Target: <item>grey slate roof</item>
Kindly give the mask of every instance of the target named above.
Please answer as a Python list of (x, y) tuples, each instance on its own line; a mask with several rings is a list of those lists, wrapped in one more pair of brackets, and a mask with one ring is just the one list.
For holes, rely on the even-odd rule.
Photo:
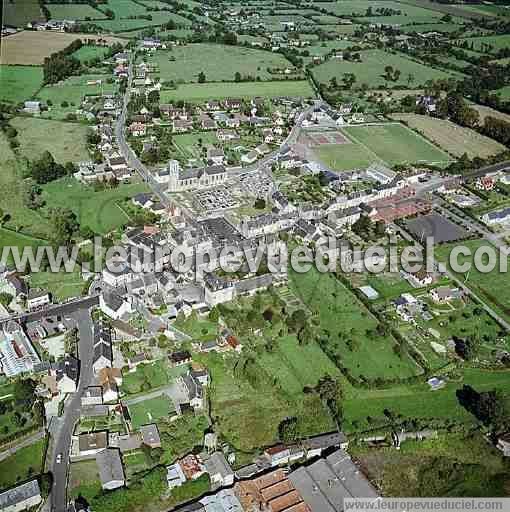
[(9, 490), (0, 493), (0, 510), (5, 509), (10, 506), (14, 506), (26, 500), (35, 496), (40, 495), (40, 490), (39, 485), (36, 479), (30, 481), (15, 487)]
[(112, 481), (119, 480), (124, 480), (124, 473), (119, 450), (110, 448), (106, 449), (96, 455), (96, 460), (99, 471), (100, 479), (103, 485), (107, 484)]

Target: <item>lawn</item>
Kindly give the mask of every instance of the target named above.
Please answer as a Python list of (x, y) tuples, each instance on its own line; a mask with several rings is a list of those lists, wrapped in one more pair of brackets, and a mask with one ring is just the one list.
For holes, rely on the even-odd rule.
[[(370, 89), (386, 86), (393, 87), (397, 86), (416, 87), (421, 85), (430, 80), (455, 78), (460, 79), (462, 74), (454, 72), (437, 70), (426, 65), (412, 60), (400, 54), (395, 54), (381, 50), (368, 50), (360, 52), (362, 62), (352, 62), (336, 59), (332, 59), (311, 69), (316, 81), (323, 84), (328, 84), (331, 78), (335, 77), (340, 84), (344, 73), (353, 73), (356, 77), (355, 87), (366, 83)], [(397, 81), (388, 81), (384, 78), (386, 66), (392, 66), (394, 70), (400, 70), (401, 74)]]
[[(485, 301), (498, 313), (509, 322), (510, 320), (510, 289), (508, 286), (507, 276), (499, 271), (499, 251), (488, 242), (483, 240), (471, 240), (467, 241), (463, 241), (462, 245), (470, 249), (472, 254), (480, 247), (493, 247), (498, 255), (496, 268), (491, 273), (483, 273), (478, 271), (472, 263), (469, 275), (456, 275), (460, 279), (465, 280), (467, 286), (473, 290), (481, 299)], [(444, 262), (448, 262), (450, 251), (459, 244), (445, 244), (435, 249), (435, 254), (437, 259)], [(461, 264), (465, 261), (472, 262), (472, 257), (467, 258), (459, 257), (458, 260)]]
[(73, 463), (70, 465), (69, 488), (70, 496), (75, 497), (82, 496), (89, 500), (101, 492), (101, 486), (98, 468), (96, 461), (93, 459)]
[(0, 462), (0, 490), (7, 488), (14, 485), (18, 482), (24, 481), (41, 473), (43, 466), (43, 458), (45, 447), (45, 440), (43, 439), (27, 447), (20, 449), (14, 454)]
[(268, 72), (267, 68), (278, 68), (283, 69), (293, 67), (286, 58), (279, 54), (262, 50), (217, 44), (190, 44), (174, 47), (171, 52), (161, 51), (154, 54), (148, 61), (159, 67), (159, 75), (163, 81), (171, 80), (189, 82), (197, 82), (199, 73), (203, 72), (208, 82), (234, 81), (237, 71), (244, 77), (251, 77), (258, 80), (269, 80), (279, 77)]
[(501, 152), (506, 149), (503, 145), (468, 128), (459, 126), (450, 121), (417, 114), (392, 114), (391, 118), (403, 121), (410, 127), (421, 133), (427, 138), (449, 153), (456, 157), (461, 157), (465, 152), (469, 158), (480, 157), (484, 158)]
[(96, 233), (105, 234), (127, 223), (129, 219), (119, 206), (119, 202), (131, 197), (138, 193), (148, 191), (146, 185), (139, 183), (120, 185), (116, 188), (96, 191), (91, 187), (79, 183), (73, 178), (64, 178), (43, 186), (43, 195), (47, 202), (54, 207), (71, 208), (78, 218), (81, 225), (88, 226)]
[(170, 399), (165, 395), (158, 396), (160, 397), (153, 398), (131, 405), (128, 407), (131, 418), (132, 425), (135, 430), (146, 424), (152, 423), (162, 418), (170, 416), (175, 411), (174, 406)]
[(0, 245), (33, 246), (40, 242), (39, 237), (46, 237), (48, 233), (48, 222), (37, 211), (26, 208), (21, 183), (24, 170), (23, 165), (12, 151), (4, 134), (0, 133), (0, 172), (0, 185), (2, 192), (0, 196), (0, 206), (5, 214), (9, 214), (12, 218), (4, 225), (8, 228), (35, 235), (37, 239), (30, 238), (19, 233), (4, 229), (0, 229)]
[(82, 279), (80, 270), (78, 267), (72, 272), (68, 273), (63, 270), (57, 273), (47, 272), (42, 272), (32, 273), (30, 277), (30, 288), (40, 288), (49, 291), (53, 296), (55, 298), (62, 302), (70, 298), (81, 296), (85, 286), (85, 281)]
[(30, 99), (35, 95), (42, 85), (43, 75), (42, 68), (35, 66), (10, 66), (1, 64), (0, 67), (0, 101), (12, 103), (18, 103)]
[(101, 11), (87, 4), (74, 4), (70, 3), (68, 4), (62, 3), (64, 4), (48, 4), (48, 8), (52, 19), (79, 20), (85, 20), (86, 18), (95, 19), (102, 19), (106, 18), (105, 14)]
[(331, 273), (319, 273), (313, 266), (310, 271), (300, 274), (293, 272), (289, 273), (291, 289), (309, 309), (317, 313), (322, 329), (329, 331), (329, 337), (323, 348), (330, 356), (340, 360), (341, 364), (349, 369), (352, 375), (358, 377), (362, 375), (371, 379), (398, 377), (403, 378), (415, 375), (419, 372), (419, 368), (405, 352), (398, 356), (393, 348), (396, 342), (390, 335), (372, 335), (379, 322), (349, 290)]
[(356, 142), (363, 148), (390, 165), (402, 163), (425, 163), (442, 164), (446, 163), (449, 159), (448, 155), (423, 138), (402, 125), (390, 123), (392, 124), (386, 124), (367, 126), (351, 126), (343, 128), (343, 132)]
[(222, 99), (230, 97), (243, 98), (261, 97), (270, 98), (282, 96), (302, 97), (306, 98), (316, 96), (308, 81), (281, 80), (283, 81), (261, 82), (203, 84), (188, 84), (179, 86), (176, 90), (165, 90), (161, 91), (161, 103), (167, 103), (181, 100), (189, 102), (201, 102), (211, 99)]
[(167, 361), (163, 359), (149, 364), (139, 365), (135, 372), (129, 372), (124, 375), (122, 387), (122, 391), (128, 394), (134, 394), (147, 391), (165, 386), (178, 376), (184, 373), (188, 370), (187, 366), (183, 366), (174, 368), (169, 367)]
[(87, 126), (76, 123), (66, 123), (59, 121), (27, 117), (18, 117), (11, 120), (10, 124), (18, 130), (18, 134), (17, 138), (20, 144), (19, 150), (21, 155), (31, 160), (38, 158), (44, 151), (49, 150), (57, 162), (64, 163), (69, 161), (74, 162), (86, 161), (90, 159), (86, 146), (86, 140)]

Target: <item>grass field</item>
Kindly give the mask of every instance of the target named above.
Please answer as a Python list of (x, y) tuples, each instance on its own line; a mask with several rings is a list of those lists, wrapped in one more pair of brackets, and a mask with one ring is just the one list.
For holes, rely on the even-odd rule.
[[(2, 47), (1, 60), (2, 64), (39, 65), (43, 63), (44, 59), (53, 53), (63, 49), (77, 39), (84, 37), (77, 34), (45, 31), (23, 31), (5, 38), (2, 42)], [(86, 34), (86, 39), (91, 40), (95, 40), (101, 38), (106, 40), (110, 44), (116, 42), (125, 43), (122, 39), (106, 36), (99, 36), (91, 34)]]
[(241, 98), (262, 97), (269, 98), (281, 96), (306, 97), (313, 97), (314, 93), (308, 81), (283, 81), (261, 82), (203, 84), (189, 84), (180, 86), (175, 90), (167, 90), (161, 91), (161, 102), (165, 103), (182, 100), (192, 102), (201, 102), (211, 99), (221, 99), (231, 97)]
[(18, 103), (32, 98), (42, 85), (43, 75), (42, 68), (34, 66), (16, 66), (0, 65), (0, 101), (12, 103)]
[(455, 42), (458, 44), (464, 44), (466, 41), (469, 49), (479, 51), (485, 53), (492, 53), (504, 48), (510, 48), (510, 34), (505, 34), (501, 35), (492, 35), (480, 37), (474, 37), (459, 39)]
[(451, 33), (459, 30), (463, 30), (463, 25), (451, 23), (424, 23), (426, 24), (406, 25), (399, 28), (405, 33), (410, 33), (414, 32), (419, 33), (434, 32), (438, 32)]
[[(484, 300), (504, 318), (510, 321), (510, 291), (505, 274), (499, 272), (499, 253), (498, 256), (498, 264), (492, 272), (488, 273), (483, 273), (478, 271), (472, 263), (471, 270), (467, 276), (463, 275), (456, 276), (463, 280), (467, 278), (466, 285)], [(453, 244), (446, 244), (435, 249), (435, 253), (438, 260), (447, 262), (451, 251), (456, 246)], [(494, 247), (489, 242), (481, 240), (470, 240), (463, 242), (463, 246), (468, 247), (473, 254), (479, 247), (484, 246)], [(459, 262), (469, 261), (473, 262), (472, 258), (465, 258), (460, 257)]]
[(116, 188), (95, 192), (93, 188), (78, 183), (74, 178), (65, 178), (43, 186), (43, 196), (49, 204), (55, 207), (64, 207), (71, 208), (78, 218), (81, 225), (88, 226), (96, 233), (105, 234), (127, 223), (129, 219), (120, 207), (118, 203), (138, 193), (148, 191), (147, 187), (143, 184), (137, 183), (126, 185), (120, 185)]
[[(24, 168), (10, 148), (4, 134), (0, 132), (0, 185), (2, 192), (0, 195), (0, 208), (11, 216), (11, 220), (5, 226), (18, 231), (23, 231), (43, 238), (47, 236), (48, 228), (48, 222), (36, 211), (27, 208), (24, 201), (23, 190), (21, 184)], [(5, 229), (0, 229), (0, 246), (32, 246), (37, 245), (40, 241), (34, 239)]]
[(80, 20), (85, 20), (86, 18), (95, 19), (102, 19), (106, 18), (105, 14), (101, 11), (87, 4), (67, 4), (64, 3), (60, 4), (48, 4), (48, 8), (53, 19)]
[(107, 52), (107, 48), (100, 46), (94, 46), (88, 45), (86, 46), (82, 46), (80, 49), (73, 53), (73, 56), (79, 60), (83, 63), (87, 62), (93, 59), (99, 58), (103, 58)]
[(363, 126), (351, 126), (343, 128), (344, 133), (345, 133), (360, 145), (376, 155), (383, 161), (390, 164), (423, 162), (439, 164), (447, 162), (449, 158), (445, 153), (423, 138), (413, 132), (404, 126), (399, 124), (381, 124), (383, 125)]
[(62, 271), (57, 273), (47, 272), (42, 272), (32, 273), (30, 277), (30, 286), (33, 288), (40, 288), (48, 291), (57, 299), (61, 302), (73, 297), (77, 297), (81, 296), (85, 286), (85, 282), (81, 277), (79, 269), (77, 267), (74, 272), (69, 273)]
[[(54, 119), (64, 119), (67, 114), (75, 112), (80, 106), (82, 100), (87, 96), (99, 96), (101, 93), (106, 94), (111, 94), (115, 92), (117, 86), (113, 83), (108, 83), (109, 75), (85, 74), (71, 77), (59, 84), (53, 85), (48, 85), (42, 88), (36, 96), (40, 100), (46, 103), (50, 100), (52, 104), (48, 111), (43, 113), (42, 116)], [(96, 81), (101, 79), (102, 85), (87, 85), (87, 81)], [(61, 106), (65, 100), (69, 106), (65, 107)]]
[(284, 69), (293, 66), (282, 55), (262, 50), (240, 47), (215, 44), (190, 44), (176, 47), (170, 52), (161, 51), (156, 53), (147, 61), (157, 65), (159, 69), (159, 76), (165, 81), (169, 80), (189, 82), (197, 82), (199, 73), (204, 72), (208, 82), (234, 81), (235, 73), (239, 72), (242, 76), (250, 76), (264, 80), (270, 80), (274, 77), (268, 72), (266, 68), (277, 68)]
[[(343, 365), (350, 369), (351, 373), (356, 376), (363, 375), (370, 378), (383, 377), (403, 377), (417, 374), (420, 370), (409, 357), (404, 353), (400, 359), (392, 349), (395, 342), (390, 336), (377, 336), (373, 338), (369, 338), (368, 331), (377, 328), (378, 320), (370, 314), (360, 301), (331, 273), (320, 273), (313, 267), (309, 272), (303, 274), (289, 273), (291, 288), (294, 292), (304, 303), (310, 309), (318, 314), (322, 329), (327, 329), (330, 333), (330, 338), (328, 342), (328, 350), (340, 357)], [(356, 341), (356, 349), (351, 351), (348, 347), (348, 338)]]
[(360, 126), (352, 126), (341, 129), (352, 142), (347, 144), (326, 144), (316, 147), (313, 152), (332, 170), (340, 171), (364, 168), (368, 167), (371, 163), (378, 162), (392, 165), (397, 163), (410, 162), (424, 162), (442, 164), (448, 161), (448, 155), (402, 125), (394, 124), (381, 124), (383, 125)]
[(0, 462), (0, 490), (7, 488), (27, 479), (36, 476), (42, 471), (43, 465), (43, 457), (45, 442), (43, 439), (31, 445), (21, 449), (11, 456), (5, 459)]
[(510, 98), (510, 86), (506, 86), (504, 87), (499, 89), (491, 92), (499, 95), (502, 99), (507, 100), (509, 100)]
[[(191, 24), (189, 20), (177, 14), (166, 11), (153, 11), (149, 12), (144, 12), (145, 15), (150, 15), (151, 19), (150, 20), (142, 18), (128, 19), (119, 17), (112, 20), (101, 20), (90, 22), (109, 32), (117, 33), (150, 27), (163, 25), (167, 23), (171, 20), (177, 24), (187, 26)], [(134, 4), (134, 2), (129, 2), (129, 4)]]
[(89, 159), (89, 155), (86, 147), (86, 140), (87, 126), (76, 123), (66, 123), (51, 120), (23, 117), (18, 117), (11, 120), (11, 125), (15, 127), (18, 131), (18, 139), (20, 143), (20, 150), (21, 154), (29, 159), (34, 159), (41, 155), (45, 150), (50, 150), (56, 161), (63, 163), (70, 161), (75, 162), (83, 161)]
[(169, 368), (167, 361), (163, 359), (149, 364), (139, 365), (135, 372), (127, 373), (124, 377), (122, 386), (122, 390), (128, 394), (134, 394), (162, 387), (168, 384), (178, 376), (184, 373), (188, 370), (187, 366), (183, 366), (174, 368)]
[(3, 14), (2, 24), (9, 26), (24, 27), (28, 22), (35, 21), (44, 21), (44, 18), (42, 14), (38, 0), (2, 0)]
[[(277, 440), (279, 422), (288, 417), (297, 417), (300, 423), (300, 428), (305, 436), (332, 430), (334, 426), (317, 396), (313, 394), (304, 394), (301, 389), (296, 393), (298, 386), (296, 378), (306, 380), (305, 376), (293, 377), (292, 387), (281, 387), (281, 381), (276, 378), (276, 384), (271, 376), (277, 374), (280, 363), (275, 356), (271, 362), (272, 366), (266, 370), (263, 365), (259, 366), (264, 382), (255, 389), (246, 380), (234, 376), (232, 361), (226, 360), (217, 354), (211, 353), (200, 357), (208, 368), (211, 376), (209, 395), (211, 403), (211, 416), (222, 437), (238, 450), (252, 452), (263, 446), (274, 444)], [(295, 373), (296, 369), (291, 369), (286, 362), (285, 371)], [(313, 368), (318, 369), (314, 362)], [(298, 352), (294, 357), (300, 357)], [(299, 365), (304, 366), (302, 360)]]
[[(344, 73), (353, 73), (356, 77), (355, 87), (365, 83), (371, 89), (378, 88), (382, 86), (400, 86), (417, 87), (432, 79), (462, 78), (462, 74), (434, 69), (424, 64), (413, 61), (399, 54), (394, 54), (380, 50), (360, 51), (362, 62), (349, 62), (336, 59), (332, 59), (311, 69), (317, 82), (327, 84), (335, 76), (340, 84)], [(386, 66), (392, 66), (394, 70), (398, 69), (401, 73), (399, 81), (388, 81), (384, 78)], [(408, 80), (411, 74), (412, 80)]]
[(470, 104), (470, 107), (478, 111), (480, 118), (480, 124), (483, 124), (485, 117), (491, 117), (496, 118), (510, 123), (510, 115), (496, 110), (486, 106), (474, 104)]
[(101, 492), (101, 485), (98, 468), (96, 461), (94, 460), (86, 460), (72, 463), (70, 466), (69, 487), (69, 491), (72, 497), (77, 497), (80, 495), (89, 500)]
[(498, 153), (506, 149), (503, 145), (468, 128), (458, 126), (450, 121), (417, 114), (394, 114), (390, 117), (406, 122), (412, 128), (418, 131), (431, 140), (443, 149), (456, 157), (462, 156), (465, 152), (470, 159), (477, 156), (484, 158)]
[(150, 423), (152, 423), (163, 417), (167, 417), (172, 414), (175, 410), (173, 405), (169, 398), (165, 395), (161, 395), (161, 396), (143, 401), (129, 406), (129, 412), (131, 417), (133, 429), (137, 429), (141, 426)]

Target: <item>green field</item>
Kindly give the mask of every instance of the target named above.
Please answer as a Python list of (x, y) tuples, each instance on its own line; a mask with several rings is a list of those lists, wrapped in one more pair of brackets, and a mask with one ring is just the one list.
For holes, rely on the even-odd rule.
[(87, 126), (76, 123), (66, 123), (59, 121), (25, 117), (18, 117), (11, 120), (11, 125), (18, 130), (18, 141), (21, 143), (19, 148), (21, 155), (33, 160), (40, 156), (44, 151), (49, 150), (57, 162), (64, 163), (69, 161), (76, 162), (89, 160), (89, 155), (86, 146), (86, 140)]
[(267, 68), (292, 68), (291, 63), (281, 55), (267, 51), (248, 48), (215, 44), (190, 44), (183, 46), (176, 46), (171, 52), (159, 51), (147, 60), (155, 65), (160, 69), (158, 75), (165, 81), (171, 80), (189, 82), (197, 82), (199, 73), (204, 72), (207, 82), (234, 81), (236, 72), (240, 73), (242, 77), (250, 76), (254, 79), (270, 80), (279, 76), (268, 73)]
[[(327, 329), (330, 333), (327, 349), (341, 361), (343, 366), (347, 367), (353, 375), (358, 376), (363, 375), (369, 378), (406, 377), (418, 374), (420, 368), (404, 353), (400, 358), (393, 350), (396, 341), (389, 335), (372, 337), (368, 332), (376, 329), (378, 322), (347, 288), (332, 273), (320, 273), (313, 267), (309, 272), (301, 274), (289, 273), (291, 288), (310, 310), (317, 312), (322, 329)], [(355, 350), (349, 349), (349, 340), (354, 341)]]
[(105, 234), (127, 223), (129, 219), (118, 204), (124, 200), (138, 193), (147, 191), (147, 187), (143, 184), (136, 183), (127, 185), (120, 185), (116, 188), (97, 191), (90, 187), (80, 184), (73, 178), (64, 178), (43, 186), (43, 198), (54, 207), (64, 207), (71, 208), (78, 218), (81, 225), (90, 227), (96, 233)]
[(0, 65), (0, 101), (16, 103), (31, 99), (35, 95), (42, 85), (43, 73), (41, 67), (35, 66), (22, 66)]
[[(416, 87), (422, 85), (429, 80), (455, 78), (460, 79), (464, 75), (454, 72), (450, 72), (434, 69), (424, 64), (409, 59), (402, 55), (386, 52), (382, 50), (369, 50), (360, 52), (362, 62), (350, 62), (336, 59), (332, 59), (311, 69), (316, 81), (323, 84), (329, 84), (331, 78), (336, 77), (340, 84), (344, 73), (352, 73), (357, 77), (354, 87), (358, 87), (362, 84), (367, 84), (369, 89), (385, 86), (393, 87), (397, 86)], [(401, 74), (397, 81), (388, 81), (384, 78), (386, 66), (392, 66), (394, 70), (400, 70)]]
[[(499, 253), (489, 242), (482, 240), (469, 240), (463, 241), (462, 245), (470, 249), (473, 254), (480, 247), (493, 247), (498, 255), (496, 268), (491, 273), (483, 273), (478, 271), (472, 263), (469, 275), (456, 275), (460, 279), (465, 280), (466, 285), (474, 291), (481, 299), (485, 301), (499, 314), (508, 321), (510, 321), (510, 289), (508, 286), (507, 275), (498, 271), (500, 262)], [(435, 249), (435, 254), (437, 259), (444, 262), (448, 262), (450, 252), (457, 244), (446, 244), (440, 246)], [(466, 262), (473, 262), (472, 258), (467, 258), (459, 257), (458, 261), (461, 263)]]
[(43, 468), (43, 457), (45, 446), (45, 440), (40, 440), (30, 446), (20, 449), (13, 455), (1, 461), (0, 462), (0, 490), (5, 489), (30, 478), (40, 474)]
[(152, 423), (160, 419), (168, 416), (174, 413), (175, 410), (173, 405), (169, 398), (165, 395), (158, 396), (160, 397), (148, 399), (138, 403), (131, 405), (128, 407), (131, 418), (132, 425), (135, 430), (141, 426), (150, 423)]
[[(16, 231), (23, 231), (39, 237), (46, 237), (48, 232), (48, 222), (38, 212), (27, 208), (24, 201), (23, 189), (21, 185), (24, 169), (23, 165), (12, 151), (3, 133), (0, 133), (0, 168), (2, 172), (0, 174), (0, 185), (2, 192), (0, 195), (0, 206), (5, 214), (9, 214), (11, 218), (6, 224), (7, 227)], [(0, 232), (0, 245), (33, 246), (38, 244), (37, 240), (14, 232), (3, 229)]]
[(211, 99), (222, 99), (230, 97), (242, 98), (261, 97), (269, 98), (282, 96), (305, 97), (313, 97), (314, 93), (310, 85), (307, 81), (292, 81), (257, 82), (213, 84), (189, 84), (180, 86), (175, 90), (165, 90), (161, 91), (161, 103), (167, 103), (181, 100), (192, 102), (201, 102)]
[(153, 11), (149, 12), (144, 12), (145, 16), (150, 15), (151, 19), (149, 20), (144, 18), (132, 19), (125, 18), (123, 19), (119, 17), (112, 20), (102, 20), (90, 22), (93, 24), (109, 32), (117, 33), (139, 29), (156, 26), (160, 26), (165, 24), (172, 20), (177, 24), (186, 26), (192, 24), (189, 20), (171, 12), (163, 11)]
[(404, 126), (399, 124), (383, 124), (372, 126), (350, 126), (342, 129), (346, 134), (363, 147), (376, 155), (385, 162), (390, 164), (423, 162), (432, 163), (446, 163), (449, 159), (448, 155), (422, 137), (416, 134)]
[(76, 268), (74, 272), (66, 273), (68, 272), (62, 271), (57, 273), (47, 272), (39, 272), (31, 274), (29, 282), (32, 288), (40, 288), (49, 291), (55, 299), (62, 302), (70, 298), (81, 296), (85, 286), (86, 282), (82, 279), (79, 268)]
[(44, 22), (44, 18), (42, 14), (38, 0), (2, 0), (3, 13), (2, 24), (9, 26), (23, 27), (29, 22), (38, 20)]
[(87, 62), (93, 59), (100, 58), (100, 59), (104, 57), (108, 51), (108, 48), (100, 46), (85, 45), (80, 48), (80, 49), (73, 53), (73, 56), (79, 60), (83, 63)]
[(91, 5), (85, 4), (67, 4), (64, 3), (60, 4), (48, 4), (48, 8), (52, 19), (79, 20), (85, 20), (86, 18), (95, 19), (102, 19), (106, 18), (105, 14), (101, 11), (92, 7)]
[(439, 32), (450, 33), (455, 32), (460, 30), (464, 30), (464, 26), (462, 25), (450, 23), (424, 23), (426, 24), (406, 25), (399, 28), (406, 34), (414, 32), (418, 33), (435, 32)]
[[(49, 107), (49, 111), (44, 113), (42, 117), (49, 117), (57, 119), (63, 119), (67, 114), (76, 112), (84, 98), (100, 96), (102, 94), (113, 94), (116, 89), (116, 85), (111, 82), (109, 75), (91, 74), (85, 74), (78, 77), (71, 77), (60, 84), (56, 85), (48, 85), (42, 88), (37, 95), (38, 99), (45, 103), (49, 101), (53, 104)], [(86, 85), (88, 82), (92, 82), (101, 80), (101, 84)], [(84, 47), (78, 51), (84, 50), (88, 50), (95, 47)], [(62, 107), (63, 101), (67, 102), (67, 106)]]
[(332, 170), (340, 171), (364, 168), (375, 162), (390, 164), (409, 162), (445, 163), (449, 160), (448, 155), (421, 137), (402, 125), (394, 124), (383, 124), (367, 126), (351, 126), (342, 128), (342, 132), (347, 135), (352, 143), (340, 144), (326, 144), (317, 146), (314, 150), (317, 156), (321, 160)]
[(123, 379), (122, 390), (127, 394), (135, 394), (143, 391), (147, 391), (165, 386), (175, 379), (178, 376), (184, 373), (188, 370), (187, 366), (182, 366), (174, 368), (170, 368), (166, 360), (162, 359), (150, 364), (139, 365), (135, 372), (130, 372), (125, 375)]
[(463, 45), (466, 41), (469, 49), (486, 53), (492, 53), (505, 48), (510, 48), (510, 34), (506, 34), (502, 35), (492, 35), (480, 37), (472, 37), (455, 40), (458, 45)]

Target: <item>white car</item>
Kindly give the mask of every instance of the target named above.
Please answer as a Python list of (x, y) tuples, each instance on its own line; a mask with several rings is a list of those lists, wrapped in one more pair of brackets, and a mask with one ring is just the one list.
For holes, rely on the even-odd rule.
[(60, 454), (62, 453), (58, 454), (56, 459), (56, 463), (59, 464), (62, 462), (62, 454)]

